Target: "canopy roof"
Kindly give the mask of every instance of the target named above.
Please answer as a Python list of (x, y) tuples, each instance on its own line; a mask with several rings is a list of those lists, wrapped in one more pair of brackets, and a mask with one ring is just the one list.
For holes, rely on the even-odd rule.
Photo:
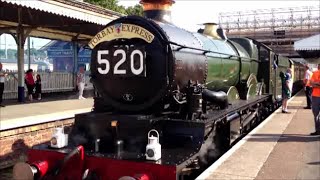
[(295, 51), (309, 51), (320, 50), (320, 34), (316, 35), (297, 41), (294, 43), (294, 47)]
[(88, 3), (72, 0), (64, 1), (66, 0), (0, 0), (0, 33), (7, 33), (16, 34), (19, 26), (23, 28), (30, 36), (54, 39), (68, 41), (88, 41), (107, 24), (111, 21), (124, 15), (119, 13), (96, 6)]
[(114, 19), (114, 16), (117, 17), (121, 16), (121, 14), (113, 11), (102, 8), (101, 7), (92, 5), (88, 3), (72, 0), (64, 1), (66, 0), (36, 0), (38, 1), (30, 0), (0, 0), (0, 1), (28, 8), (46, 12), (54, 14), (84, 21), (96, 24), (102, 25), (106, 25), (110, 20)]

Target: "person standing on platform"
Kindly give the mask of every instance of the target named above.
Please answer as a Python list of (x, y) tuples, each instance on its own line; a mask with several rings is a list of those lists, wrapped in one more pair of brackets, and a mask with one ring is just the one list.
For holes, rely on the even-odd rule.
[(80, 67), (79, 72), (77, 76), (77, 81), (79, 93), (79, 99), (86, 99), (83, 97), (83, 93), (85, 84), (85, 79), (84, 68), (82, 67)]
[(307, 106), (303, 109), (311, 109), (311, 96), (312, 88), (310, 84), (310, 81), (312, 74), (308, 65), (305, 66), (306, 69), (304, 77), (305, 93), (307, 101)]
[(310, 83), (313, 89), (312, 92), (312, 111), (314, 116), (315, 126), (315, 132), (314, 132), (309, 135), (320, 135), (320, 117), (318, 117), (320, 109), (320, 64), (318, 64), (318, 70), (314, 72), (313, 73), (310, 80)]
[(30, 69), (26, 72), (25, 78), (25, 82), (27, 86), (28, 94), (29, 101), (33, 101), (33, 93), (35, 85), (35, 82), (33, 76), (33, 71), (34, 70)]
[(288, 68), (285, 74), (281, 76), (282, 82), (282, 113), (289, 113), (287, 108), (288, 104), (288, 100), (291, 98), (292, 90), (292, 77), (291, 70), (292, 69)]
[(3, 97), (4, 87), (5, 77), (8, 75), (4, 72), (2, 63), (0, 63), (0, 107), (5, 107), (2, 103), (3, 101)]
[(39, 100), (41, 100), (41, 93), (42, 89), (41, 84), (41, 78), (40, 74), (37, 74), (36, 77), (35, 86), (37, 98)]

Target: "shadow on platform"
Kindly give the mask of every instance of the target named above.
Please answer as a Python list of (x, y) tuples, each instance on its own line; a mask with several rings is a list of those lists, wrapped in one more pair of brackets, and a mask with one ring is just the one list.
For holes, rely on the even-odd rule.
[(304, 107), (302, 106), (292, 106), (288, 105), (287, 109), (288, 107), (288, 110), (293, 109), (297, 109), (295, 110), (299, 109), (310, 110), (312, 109), (304, 109)]
[[(247, 139), (247, 141), (258, 142), (273, 142), (278, 140), (279, 143), (284, 142), (313, 142), (318, 141), (320, 140), (320, 136), (311, 136), (307, 134), (253, 134), (255, 135), (251, 135), (249, 139)], [(279, 137), (280, 135), (280, 139)]]
[(313, 165), (320, 165), (320, 164), (319, 160), (318, 162), (312, 162), (306, 164)]
[[(48, 93), (42, 94), (42, 98), (41, 100), (37, 100), (37, 98), (34, 98), (32, 102), (27, 99), (29, 98), (25, 97), (25, 102), (17, 102), (17, 99), (11, 99), (5, 100), (3, 101), (4, 105), (8, 106), (13, 105), (22, 104), (29, 104), (47, 102), (65, 100), (78, 99), (78, 91), (70, 91), (66, 92), (60, 92)], [(86, 98), (92, 98), (94, 94), (93, 95), (93, 90), (85, 90), (83, 96)]]

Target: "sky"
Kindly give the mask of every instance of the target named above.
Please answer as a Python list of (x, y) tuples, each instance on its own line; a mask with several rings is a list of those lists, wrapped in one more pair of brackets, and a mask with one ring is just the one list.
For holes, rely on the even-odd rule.
[[(173, 23), (180, 27), (191, 31), (195, 31), (200, 28), (199, 24), (202, 24), (206, 22), (219, 22), (219, 13), (225, 12), (236, 11), (252, 10), (259, 9), (284, 8), (291, 7), (314, 6), (320, 6), (320, 1), (316, 0), (292, 1), (281, 1), (277, 0), (261, 1), (256, 1), (252, 0), (248, 1), (238, 1), (224, 0), (226, 1), (208, 0), (205, 1), (201, 0), (176, 0), (176, 2), (172, 8), (172, 19)], [(120, 5), (128, 6), (132, 6), (139, 3), (140, 0), (118, 0)], [(34, 46), (36, 49), (40, 48), (44, 45), (49, 42), (48, 40), (38, 39), (34, 39)], [(12, 37), (8, 36), (5, 38), (12, 43), (7, 44), (7, 48), (16, 48), (15, 42)], [(0, 38), (0, 49), (4, 49), (4, 43), (5, 37), (2, 35)]]
[[(11, 35), (6, 35), (4, 34), (0, 36), (0, 49), (6, 49), (4, 48), (11, 49), (17, 49), (16, 43), (14, 39)], [(32, 48), (39, 49), (45, 45), (49, 42), (52, 40), (50, 40), (41, 38), (37, 38), (31, 37), (30, 40), (30, 47)], [(27, 49), (27, 40), (25, 44), (25, 49)], [(4, 42), (6, 41), (7, 43)], [(32, 43), (33, 41), (33, 45)]]
[[(223, 0), (225, 1), (209, 0), (204, 1), (202, 0), (176, 0), (176, 2), (172, 8), (172, 19), (173, 23), (180, 27), (184, 28), (191, 31), (194, 31), (198, 29), (197, 25), (207, 22), (218, 22), (219, 13), (223, 12), (238, 11), (253, 10), (260, 9), (283, 8), (291, 7), (314, 6), (320, 6), (320, 1), (318, 0), (313, 1), (309, 0), (299, 1), (281, 1), (277, 0), (261, 1), (256, 1), (252, 0), (248, 1), (240, 1)], [(139, 0), (119, 0), (119, 4), (126, 6), (131, 6), (139, 3)]]

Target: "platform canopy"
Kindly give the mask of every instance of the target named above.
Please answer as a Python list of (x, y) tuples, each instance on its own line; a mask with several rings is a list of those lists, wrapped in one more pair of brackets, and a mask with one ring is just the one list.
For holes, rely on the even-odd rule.
[(316, 35), (300, 40), (295, 42), (294, 45), (294, 49), (297, 51), (301, 51), (306, 50), (304, 51), (320, 50), (320, 34), (317, 35)]
[(294, 50), (299, 53), (300, 56), (310, 63), (320, 63), (320, 34), (318, 34), (295, 42), (294, 45)]
[(122, 14), (80, 1), (70, 0), (67, 1), (63, 0), (0, 0), (0, 33), (14, 33), (15, 35), (19, 23), (23, 26), (24, 30), (29, 31), (28, 35), (36, 37), (48, 38), (67, 41), (78, 40), (89, 40), (104, 26), (112, 20), (122, 16)]

